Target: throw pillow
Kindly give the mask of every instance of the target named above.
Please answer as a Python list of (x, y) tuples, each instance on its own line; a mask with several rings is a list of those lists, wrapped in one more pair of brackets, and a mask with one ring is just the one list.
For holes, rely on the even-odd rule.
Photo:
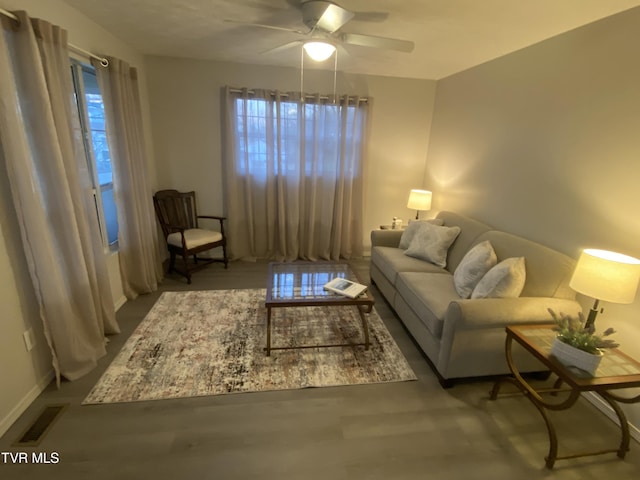
[(452, 227), (438, 226), (425, 223), (415, 234), (409, 246), (405, 251), (405, 255), (427, 261), (443, 268), (446, 266), (447, 254), (449, 248), (460, 232), (460, 228), (456, 226)]
[(454, 285), (457, 292), (461, 298), (469, 298), (476, 286), (489, 270), (497, 264), (497, 257), (491, 244), (487, 239), (475, 246), (467, 252), (460, 263), (456, 268), (454, 272)]
[(431, 219), (427, 220), (421, 220), (417, 221), (415, 220), (410, 222), (403, 232), (399, 244), (399, 248), (406, 250), (409, 246), (415, 234), (423, 225), (428, 224), (440, 226), (444, 223), (442, 219)]
[(475, 287), (471, 295), (471, 299), (478, 298), (514, 298), (519, 297), (525, 285), (526, 275), (525, 261), (524, 257), (513, 257), (504, 260), (489, 270)]

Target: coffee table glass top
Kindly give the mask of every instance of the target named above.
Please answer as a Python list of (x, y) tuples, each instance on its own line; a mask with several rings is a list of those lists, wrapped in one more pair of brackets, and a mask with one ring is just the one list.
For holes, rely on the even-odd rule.
[(267, 294), (267, 302), (274, 303), (315, 301), (340, 302), (347, 301), (353, 303), (372, 302), (372, 298), (367, 291), (355, 300), (329, 291), (324, 290), (324, 284), (335, 278), (344, 278), (361, 283), (346, 263), (324, 262), (289, 262), (285, 263), (269, 263), (269, 270)]

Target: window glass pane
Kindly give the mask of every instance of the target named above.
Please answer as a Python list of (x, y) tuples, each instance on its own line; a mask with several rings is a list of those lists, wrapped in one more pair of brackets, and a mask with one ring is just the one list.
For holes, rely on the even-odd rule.
[(96, 164), (96, 169), (100, 186), (113, 182), (112, 170), (106, 137), (104, 111), (102, 96), (98, 87), (97, 80), (95, 73), (83, 68), (83, 81), (85, 88), (85, 96), (88, 116)]
[(102, 188), (102, 202), (109, 246), (118, 241), (118, 231), (117, 214), (114, 193), (113, 184)]

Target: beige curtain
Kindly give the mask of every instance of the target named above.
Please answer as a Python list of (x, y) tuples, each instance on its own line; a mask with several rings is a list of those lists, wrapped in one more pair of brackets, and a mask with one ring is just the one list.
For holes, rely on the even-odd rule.
[(0, 147), (21, 232), (25, 255), (37, 298), (58, 381), (61, 375), (70, 380), (77, 379), (94, 368), (98, 359), (106, 354), (104, 335), (118, 332), (108, 277), (86, 160), (83, 155), (77, 111), (74, 106), (66, 31), (41, 20), (31, 19), (23, 12), (16, 12), (20, 19), (20, 23), (2, 17), (2, 34), (0, 38)]
[(163, 276), (157, 225), (153, 208), (152, 193), (147, 181), (144, 136), (136, 69), (130, 67), (127, 63), (115, 58), (107, 57), (110, 65), (106, 68), (101, 66), (99, 61), (93, 61), (96, 68), (97, 77), (105, 108), (106, 130), (114, 177), (114, 193), (117, 207), (119, 259), (124, 293), (130, 299), (134, 299), (140, 294), (156, 291)]
[(229, 230), (229, 250), (232, 258), (264, 258), (289, 261), (298, 259), (317, 260), (338, 260), (362, 255), (364, 163), (369, 103), (358, 98), (307, 96), (302, 102), (300, 94), (241, 90), (226, 88), (226, 116), (224, 138), (225, 178), (225, 193)]

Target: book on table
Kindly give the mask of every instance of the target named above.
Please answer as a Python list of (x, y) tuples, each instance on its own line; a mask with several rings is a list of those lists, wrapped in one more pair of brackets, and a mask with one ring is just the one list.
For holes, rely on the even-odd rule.
[(346, 296), (350, 298), (356, 298), (367, 290), (367, 286), (344, 278), (335, 278), (330, 281), (324, 285), (324, 289), (332, 292), (340, 294)]

